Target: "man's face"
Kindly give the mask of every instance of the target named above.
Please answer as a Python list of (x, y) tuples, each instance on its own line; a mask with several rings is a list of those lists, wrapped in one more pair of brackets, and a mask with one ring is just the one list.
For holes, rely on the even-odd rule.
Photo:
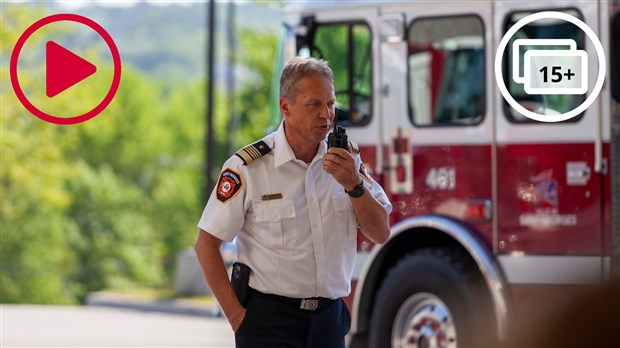
[(296, 83), (295, 88), (297, 94), (295, 98), (281, 98), (280, 105), (285, 121), (287, 137), (290, 137), (289, 141), (297, 142), (301, 140), (316, 143), (324, 140), (330, 130), (335, 114), (334, 104), (335, 102), (335, 97), (333, 85), (325, 78), (317, 74), (313, 74), (302, 79)]

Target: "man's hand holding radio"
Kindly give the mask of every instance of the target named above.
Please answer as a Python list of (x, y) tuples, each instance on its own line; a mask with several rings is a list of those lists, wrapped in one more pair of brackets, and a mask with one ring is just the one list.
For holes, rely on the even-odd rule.
[(333, 176), (337, 182), (343, 186), (345, 190), (352, 191), (358, 184), (359, 186), (361, 180), (358, 174), (355, 164), (355, 160), (351, 152), (350, 145), (347, 149), (333, 147), (329, 148), (323, 160), (323, 166), (324, 170)]
[(355, 160), (351, 153), (351, 147), (349, 143), (345, 128), (337, 125), (334, 119), (334, 129), (328, 136), (328, 150), (324, 160), (324, 170), (333, 176), (337, 182), (343, 186), (346, 191), (351, 191), (361, 182), (357, 172), (355, 164)]

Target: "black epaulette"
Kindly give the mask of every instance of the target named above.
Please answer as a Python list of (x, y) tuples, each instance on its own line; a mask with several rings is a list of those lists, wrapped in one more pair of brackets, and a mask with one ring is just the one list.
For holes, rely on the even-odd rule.
[(359, 145), (353, 142), (349, 141), (351, 148), (353, 153), (357, 153), (358, 155), (360, 152), (360, 150)]
[(271, 149), (262, 139), (250, 145), (244, 147), (234, 154), (243, 160), (245, 166), (253, 161), (265, 155), (271, 151)]

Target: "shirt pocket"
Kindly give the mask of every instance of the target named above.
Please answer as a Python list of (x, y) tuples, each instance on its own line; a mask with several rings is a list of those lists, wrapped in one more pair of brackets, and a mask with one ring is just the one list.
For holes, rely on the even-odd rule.
[(296, 212), (293, 199), (280, 199), (272, 201), (253, 201), (255, 215), (259, 230), (257, 232), (265, 235), (265, 241), (267, 245), (279, 247), (292, 246), (297, 240)]
[(357, 221), (352, 204), (348, 195), (344, 192), (332, 193), (332, 198), (336, 214), (335, 216), (336, 220), (337, 234), (343, 239), (349, 240), (356, 238), (357, 228)]

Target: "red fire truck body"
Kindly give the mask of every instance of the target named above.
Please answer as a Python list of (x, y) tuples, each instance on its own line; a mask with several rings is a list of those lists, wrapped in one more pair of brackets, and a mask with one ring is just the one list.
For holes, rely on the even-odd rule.
[[(374, 245), (358, 233), (358, 255), (351, 296), (346, 300), (353, 315), (350, 346), (432, 346), (449, 347), (472, 344), (480, 333), (502, 340), (519, 331), (519, 322), (527, 329), (542, 322), (552, 310), (571, 297), (575, 289), (607, 282), (618, 267), (620, 250), (620, 1), (578, 2), (567, 1), (509, 2), (483, 0), (453, 2), (413, 1), (406, 2), (294, 1), (286, 8), (284, 60), (296, 55), (310, 55), (327, 59), (335, 74), (336, 97), (342, 110), (338, 122), (345, 126), (350, 139), (358, 144), (367, 170), (383, 187), (393, 203), (391, 239), (384, 245)], [(552, 123), (532, 121), (515, 112), (499, 93), (494, 74), (494, 59), (502, 35), (521, 18), (539, 11), (559, 11), (573, 15), (587, 24), (599, 38), (606, 56), (606, 82), (594, 103), (582, 114), (567, 121)], [(515, 38), (544, 39), (570, 39), (589, 55), (588, 82), (591, 91), (598, 77), (597, 54), (591, 39), (575, 25), (558, 20), (548, 19), (530, 23), (518, 31)], [(512, 39), (503, 58), (504, 81), (517, 102), (529, 110), (550, 114), (564, 113), (580, 105), (587, 96), (529, 95), (509, 77), (514, 65), (524, 68), (511, 54)], [(567, 47), (544, 47), (561, 51)]]

